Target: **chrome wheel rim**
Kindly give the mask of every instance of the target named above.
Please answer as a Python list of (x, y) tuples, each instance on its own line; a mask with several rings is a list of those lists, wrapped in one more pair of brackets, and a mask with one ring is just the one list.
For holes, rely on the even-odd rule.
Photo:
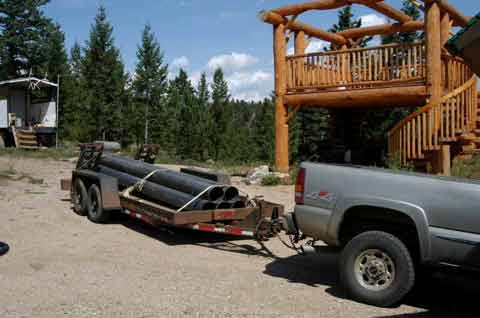
[(371, 291), (382, 291), (390, 287), (394, 280), (396, 272), (394, 263), (388, 254), (378, 249), (369, 249), (360, 254), (355, 261), (355, 277), (361, 286)]

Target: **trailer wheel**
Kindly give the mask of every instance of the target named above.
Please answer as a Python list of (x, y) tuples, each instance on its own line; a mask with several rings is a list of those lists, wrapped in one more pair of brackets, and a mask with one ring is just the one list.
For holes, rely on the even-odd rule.
[(361, 234), (352, 239), (343, 250), (340, 265), (340, 279), (347, 292), (356, 300), (377, 306), (388, 307), (396, 304), (412, 289), (415, 279), (415, 271), (411, 256), (405, 245), (397, 238), (389, 233), (378, 231), (370, 231)]
[(103, 209), (103, 204), (100, 190), (97, 184), (93, 184), (90, 188), (88, 192), (88, 202), (87, 200), (88, 213), (87, 215), (90, 221), (97, 223), (103, 223), (107, 221), (109, 217), (109, 213)]
[(84, 183), (81, 179), (77, 178), (76, 178), (74, 183), (73, 186), (72, 196), (73, 206), (74, 211), (78, 214), (82, 216), (85, 216), (87, 212), (87, 205), (88, 195), (86, 187)]

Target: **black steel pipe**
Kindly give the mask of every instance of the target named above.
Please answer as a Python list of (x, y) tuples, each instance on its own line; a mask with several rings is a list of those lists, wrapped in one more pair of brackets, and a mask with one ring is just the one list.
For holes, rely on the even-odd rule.
[(246, 208), (246, 204), (245, 200), (240, 199), (236, 199), (228, 202), (230, 203), (232, 208), (237, 209)]
[(239, 191), (237, 188), (230, 186), (223, 188), (223, 199), (226, 201), (230, 201), (236, 199), (239, 195)]
[(143, 178), (154, 171), (158, 170), (148, 180), (159, 185), (196, 196), (211, 186), (212, 188), (207, 191), (203, 197), (210, 201), (215, 201), (221, 199), (224, 195), (224, 189), (219, 185), (211, 181), (186, 174), (158, 167), (153, 165), (123, 157), (107, 154), (103, 154), (99, 161), (100, 165), (132, 175), (139, 178)]
[(229, 202), (223, 201), (222, 201), (217, 204), (216, 209), (228, 209), (232, 208), (232, 206)]
[[(171, 189), (167, 187), (146, 181), (143, 186), (140, 195), (147, 199), (163, 204), (176, 209), (182, 207), (194, 198), (192, 195)], [(134, 185), (142, 179), (104, 166), (98, 166), (98, 172), (112, 177), (116, 178), (120, 187), (124, 189)], [(213, 206), (211, 202), (204, 200), (198, 200), (186, 208), (185, 209), (186, 211), (191, 210), (198, 210), (209, 209)]]

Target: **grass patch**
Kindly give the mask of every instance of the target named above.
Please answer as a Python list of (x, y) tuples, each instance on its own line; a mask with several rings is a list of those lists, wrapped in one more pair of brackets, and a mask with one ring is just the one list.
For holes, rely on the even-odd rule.
[(386, 167), (389, 169), (399, 171), (414, 171), (415, 168), (411, 163), (403, 164), (401, 158), (400, 154), (398, 153), (399, 154), (389, 155), (389, 156), (386, 161)]
[(474, 156), (473, 159), (460, 161), (461, 160), (454, 160), (452, 167), (452, 176), (460, 177), (470, 179), (480, 179), (480, 156)]
[(77, 148), (72, 145), (64, 146), (57, 149), (56, 148), (52, 148), (37, 150), (29, 150), (13, 148), (8, 148), (0, 149), (0, 156), (7, 156), (15, 158), (22, 158), (45, 159), (49, 159), (58, 160), (67, 159), (78, 156), (79, 152), (78, 152)]

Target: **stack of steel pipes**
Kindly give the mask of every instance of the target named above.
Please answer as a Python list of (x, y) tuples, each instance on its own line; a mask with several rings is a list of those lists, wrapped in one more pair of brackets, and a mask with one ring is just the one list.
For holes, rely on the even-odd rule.
[[(99, 160), (97, 170), (101, 173), (116, 178), (121, 189), (125, 189), (141, 183), (142, 185), (137, 191), (136, 195), (170, 207), (174, 209), (180, 209), (190, 202), (182, 211), (223, 209), (236, 208), (242, 208), (246, 207), (245, 199), (240, 197), (238, 189), (234, 187), (222, 185), (209, 180), (183, 173), (159, 167), (139, 161), (109, 154), (103, 154)], [(198, 196), (197, 200), (191, 201)]]

